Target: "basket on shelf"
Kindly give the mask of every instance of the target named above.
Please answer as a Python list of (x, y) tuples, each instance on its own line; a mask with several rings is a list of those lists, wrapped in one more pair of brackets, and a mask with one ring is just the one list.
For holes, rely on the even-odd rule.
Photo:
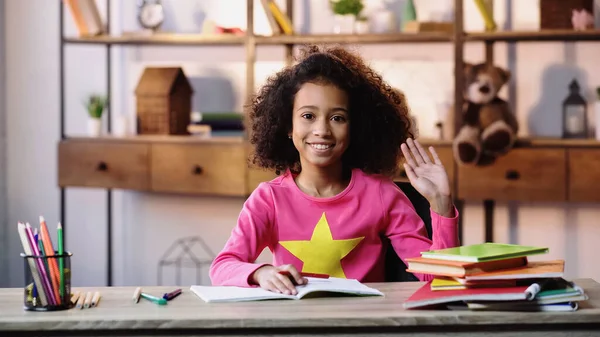
[(138, 134), (184, 135), (188, 134), (187, 128), (190, 123), (191, 105), (193, 90), (181, 67), (147, 67), (144, 71), (135, 90), (138, 128)]
[(540, 29), (572, 29), (573, 27), (571, 20), (572, 16), (572, 11), (584, 9), (593, 14), (594, 12), (594, 0), (540, 0)]

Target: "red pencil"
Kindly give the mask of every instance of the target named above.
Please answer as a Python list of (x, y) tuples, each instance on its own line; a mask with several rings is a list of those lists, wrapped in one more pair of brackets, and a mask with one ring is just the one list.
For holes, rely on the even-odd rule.
[(309, 277), (320, 278), (328, 279), (330, 276), (326, 274), (313, 273), (301, 272), (301, 276), (305, 277)]
[[(310, 277), (328, 279), (329, 277), (329, 275), (325, 274), (314, 273), (300, 272), (301, 276), (306, 277)], [(287, 276), (295, 283), (295, 281), (292, 277), (291, 273), (288, 271), (279, 271), (279, 275), (280, 274)]]

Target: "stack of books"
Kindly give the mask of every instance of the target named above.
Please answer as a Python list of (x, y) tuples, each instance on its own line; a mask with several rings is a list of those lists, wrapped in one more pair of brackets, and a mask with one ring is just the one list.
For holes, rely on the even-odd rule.
[(424, 252), (418, 257), (406, 259), (409, 272), (434, 275), (434, 279), (419, 288), (403, 305), (408, 309), (444, 308), (455, 310), (535, 311), (576, 311), (580, 302), (589, 299), (583, 289), (573, 282), (564, 279), (564, 260), (529, 261), (528, 256), (548, 253), (549, 248), (499, 243), (483, 243), (478, 244)]

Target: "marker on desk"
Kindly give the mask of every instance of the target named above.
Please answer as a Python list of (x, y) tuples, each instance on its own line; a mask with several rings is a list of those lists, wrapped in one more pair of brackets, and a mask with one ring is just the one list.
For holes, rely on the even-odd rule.
[(135, 290), (134, 294), (133, 295), (133, 299), (134, 303), (138, 303), (139, 301), (139, 300), (141, 293), (141, 287), (137, 287)]
[(159, 305), (166, 305), (168, 301), (163, 298), (159, 298), (142, 292), (141, 291), (140, 296), (146, 299)]
[(163, 300), (164, 299), (168, 301), (169, 301), (180, 295), (182, 293), (182, 289), (177, 289), (169, 293), (165, 293), (163, 296)]
[(545, 288), (548, 283), (549, 283), (550, 279), (546, 279), (539, 282), (535, 282), (530, 285), (525, 291), (527, 300), (533, 300), (541, 290)]

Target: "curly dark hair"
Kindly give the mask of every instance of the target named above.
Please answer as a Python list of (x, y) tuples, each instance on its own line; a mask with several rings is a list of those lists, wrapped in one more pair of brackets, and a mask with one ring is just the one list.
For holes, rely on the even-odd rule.
[(381, 76), (368, 66), (360, 56), (340, 46), (325, 46), (309, 45), (303, 49), (296, 64), (285, 68), (267, 79), (266, 83), (253, 98), (248, 107), (247, 119), (250, 136), (250, 143), (255, 147), (250, 161), (259, 167), (276, 170), (278, 174), (287, 169), (297, 173), (301, 170), (300, 165), (299, 154), (288, 135), (292, 128), (292, 116), (294, 97), (302, 85), (307, 82), (333, 84), (347, 93), (349, 100), (349, 115), (350, 137), (349, 147), (342, 157), (343, 167), (348, 168), (358, 168), (369, 174), (393, 175), (397, 172), (402, 153), (399, 146), (408, 138), (412, 138), (412, 124), (404, 94), (386, 83)]

